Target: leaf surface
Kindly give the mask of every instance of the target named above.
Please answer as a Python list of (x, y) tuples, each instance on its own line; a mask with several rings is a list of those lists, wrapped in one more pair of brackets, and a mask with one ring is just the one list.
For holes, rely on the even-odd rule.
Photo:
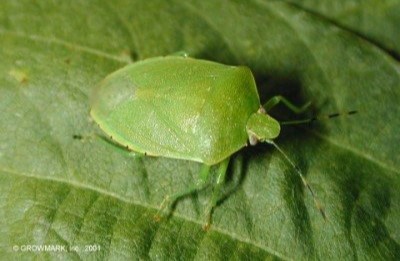
[[(353, 0), (354, 13), (345, 17), (314, 1), (171, 1), (152, 0), (146, 1), (9, 1), (0, 2), (0, 196), (0, 259), (110, 259), (256, 260), (273, 259), (392, 260), (400, 258), (400, 179), (399, 126), (400, 74), (399, 61), (386, 50), (395, 49), (400, 27), (382, 27), (369, 23), (357, 23), (372, 17), (381, 24), (400, 24), (399, 15), (375, 16), (370, 12), (372, 4), (396, 14), (400, 14), (400, 5), (387, 1), (359, 3)], [(312, 115), (357, 110), (359, 114), (303, 126), (285, 127), (277, 142), (303, 172), (326, 209), (327, 221), (323, 220), (296, 173), (277, 151), (266, 145), (245, 149), (233, 155), (223, 197), (214, 212), (212, 228), (206, 232), (202, 228), (205, 221), (204, 212), (211, 193), (211, 187), (179, 201), (172, 217), (167, 221), (157, 222), (154, 218), (164, 197), (180, 191), (196, 181), (201, 166), (197, 163), (161, 158), (138, 158), (102, 139), (73, 139), (74, 135), (90, 135), (99, 131), (89, 118), (90, 98), (93, 89), (105, 76), (132, 61), (183, 51), (195, 57), (236, 65), (246, 65), (254, 72), (263, 103), (274, 94), (281, 94), (298, 104), (312, 101)], [(279, 120), (296, 119), (310, 115), (295, 116), (279, 106), (270, 113)], [(67, 251), (35, 251), (29, 246), (66, 246)], [(337, 1), (336, 10), (346, 10), (346, 4)]]

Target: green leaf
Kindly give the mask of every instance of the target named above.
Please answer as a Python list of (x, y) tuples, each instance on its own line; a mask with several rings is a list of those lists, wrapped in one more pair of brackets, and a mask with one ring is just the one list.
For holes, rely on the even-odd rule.
[(371, 42), (379, 47), (384, 49), (399, 60), (400, 54), (400, 47), (398, 43), (400, 42), (400, 35), (398, 32), (398, 22), (400, 18), (399, 10), (400, 6), (400, 2), (396, 0), (372, 1), (350, 1), (342, 0), (336, 1), (300, 0), (283, 0), (290, 3), (295, 7), (305, 10), (320, 18), (336, 25), (355, 34), (364, 39)]
[[(400, 259), (400, 152), (400, 117), (400, 62), (386, 50), (398, 51), (399, 26), (380, 26), (400, 24), (400, 5), (391, 1), (354, 3), (345, 20), (339, 12), (330, 13), (329, 4), (314, 5), (312, 1), (216, 1), (99, 1), (23, 1), (5, 0), (0, 3), (0, 193), (0, 259), (10, 260), (25, 259), (111, 259), (255, 260), (262, 259), (330, 259), (391, 260)], [(283, 94), (298, 105), (312, 100), (313, 113), (320, 114), (358, 110), (358, 115), (296, 127), (283, 126), (283, 133), (276, 141), (304, 173), (326, 210), (327, 221), (322, 218), (296, 173), (280, 154), (270, 146), (264, 145), (245, 149), (233, 155), (223, 197), (214, 212), (211, 230), (203, 231), (204, 213), (212, 188), (180, 200), (171, 218), (159, 222), (154, 218), (164, 197), (180, 191), (195, 182), (201, 166), (197, 163), (160, 158), (137, 158), (103, 139), (74, 139), (74, 135), (89, 136), (99, 131), (89, 118), (89, 99), (94, 86), (108, 74), (134, 60), (174, 53), (184, 50), (194, 57), (250, 67), (256, 77), (262, 101), (275, 94)], [(273, 109), (272, 115), (281, 120), (300, 118), (280, 108)], [(44, 245), (66, 247), (65, 251), (39, 251)], [(336, 10), (350, 10), (344, 1), (335, 1)], [(393, 15), (375, 15), (370, 10), (384, 10)]]

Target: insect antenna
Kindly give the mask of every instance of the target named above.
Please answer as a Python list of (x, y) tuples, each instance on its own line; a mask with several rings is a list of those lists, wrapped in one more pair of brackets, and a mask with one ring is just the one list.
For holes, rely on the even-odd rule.
[(327, 120), (330, 119), (341, 116), (344, 116), (356, 114), (359, 111), (353, 110), (351, 111), (334, 113), (326, 115), (321, 115), (313, 117), (306, 119), (296, 120), (288, 121), (284, 121), (280, 122), (280, 125), (293, 125), (300, 124), (311, 123), (315, 121)]
[(270, 140), (267, 140), (266, 142), (272, 145), (283, 155), (286, 160), (295, 170), (297, 174), (298, 174), (302, 181), (304, 186), (308, 189), (311, 194), (316, 207), (319, 211), (324, 219), (325, 221), (326, 219), (326, 215), (323, 207), (315, 193), (311, 187), (302, 173), (300, 169), (287, 155), (277, 144)]

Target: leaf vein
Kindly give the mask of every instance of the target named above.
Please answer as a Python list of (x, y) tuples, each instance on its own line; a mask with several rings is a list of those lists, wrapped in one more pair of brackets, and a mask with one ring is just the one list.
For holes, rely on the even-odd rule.
[(129, 63), (129, 60), (120, 56), (115, 55), (107, 53), (101, 50), (96, 49), (91, 47), (81, 45), (53, 37), (46, 37), (38, 35), (32, 34), (27, 34), (23, 32), (5, 30), (0, 28), (0, 34), (7, 35), (5, 34), (11, 35), (17, 37), (25, 38), (33, 41), (53, 44), (60, 45), (73, 50), (84, 52), (102, 57), (123, 63)]

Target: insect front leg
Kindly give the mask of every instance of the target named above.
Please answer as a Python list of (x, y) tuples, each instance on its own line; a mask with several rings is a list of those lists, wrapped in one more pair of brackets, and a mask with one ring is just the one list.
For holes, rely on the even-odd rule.
[(283, 103), (286, 107), (292, 111), (297, 114), (299, 114), (305, 111), (311, 104), (311, 102), (308, 102), (303, 105), (299, 107), (300, 106), (295, 105), (284, 97), (280, 95), (277, 95), (268, 100), (263, 106), (263, 107), (265, 110), (267, 112), (275, 106), (279, 104), (279, 103)]
[(164, 212), (166, 208), (170, 208), (167, 214), (167, 217), (169, 217), (171, 213), (172, 209), (171, 208), (176, 202), (178, 200), (183, 197), (187, 196), (205, 188), (205, 185), (206, 187), (209, 176), (210, 170), (210, 166), (204, 164), (201, 169), (200, 173), (200, 177), (196, 182), (196, 183), (192, 185), (185, 190), (175, 194), (166, 196), (160, 206), (160, 208), (155, 217), (157, 219), (155, 220), (160, 220), (162, 215), (162, 212)]

